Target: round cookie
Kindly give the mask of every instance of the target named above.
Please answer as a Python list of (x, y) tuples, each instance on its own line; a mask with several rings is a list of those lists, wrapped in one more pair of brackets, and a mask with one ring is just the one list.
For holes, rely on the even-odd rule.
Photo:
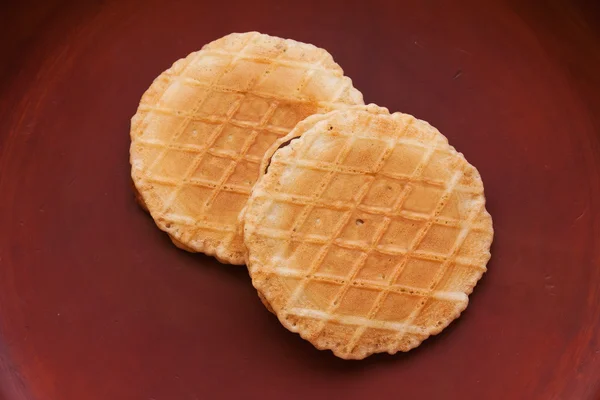
[(248, 266), (253, 284), (286, 328), (299, 334), (318, 348), (332, 350), (336, 356), (348, 359), (361, 359), (373, 353), (407, 351), (417, 346), (429, 336), (440, 332), (468, 306), (468, 296), (485, 271), (493, 235), (492, 219), (485, 208), (483, 185), (479, 173), (448, 143), (446, 138), (427, 123), (406, 114), (388, 112), (385, 108), (370, 106), (330, 112), (326, 118), (314, 118), (314, 124), (301, 124), (290, 135), (301, 136), (275, 152), (268, 169), (255, 186), (244, 213), (244, 242), (248, 249)]
[(143, 96), (136, 114), (132, 119), (130, 157), (133, 181), (141, 202), (146, 206), (159, 228), (166, 232), (178, 247), (215, 256), (223, 263), (244, 264), (245, 250), (238, 225), (238, 217), (259, 175), (260, 164), (265, 153), (275, 141), (289, 133), (297, 123), (310, 115), (350, 105), (363, 104), (362, 96), (328, 52), (312, 45), (266, 35), (255, 32), (228, 35), (208, 44), (200, 50), (176, 62), (156, 79)]

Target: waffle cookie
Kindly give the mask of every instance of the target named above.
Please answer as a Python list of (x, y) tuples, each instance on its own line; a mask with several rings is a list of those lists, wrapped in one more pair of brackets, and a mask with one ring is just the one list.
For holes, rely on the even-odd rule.
[(299, 334), (319, 349), (330, 349), (340, 358), (361, 359), (373, 353), (407, 351), (417, 346), (429, 336), (440, 332), (468, 306), (468, 296), (485, 271), (493, 235), (492, 219), (486, 210), (482, 183), (479, 173), (448, 143), (446, 138), (426, 122), (402, 113), (391, 114), (384, 108), (369, 106), (331, 112), (324, 118), (316, 118), (314, 124), (300, 124), (290, 135), (301, 136), (274, 153), (267, 171), (255, 185), (244, 214), (244, 241), (248, 249), (247, 261), (253, 284), (286, 328)]
[(362, 96), (328, 52), (312, 45), (252, 32), (240, 34), (231, 34), (208, 44), (200, 50), (176, 62), (156, 79), (142, 97), (138, 110), (131, 122), (131, 141), (130, 156), (133, 180), (141, 202), (149, 211), (159, 228), (168, 233), (175, 245), (190, 251), (207, 253), (226, 263), (243, 264), (246, 253), (238, 223), (238, 214), (243, 207), (258, 176), (263, 155), (277, 139), (288, 134), (295, 125), (309, 115), (328, 111), (348, 105), (363, 104)]

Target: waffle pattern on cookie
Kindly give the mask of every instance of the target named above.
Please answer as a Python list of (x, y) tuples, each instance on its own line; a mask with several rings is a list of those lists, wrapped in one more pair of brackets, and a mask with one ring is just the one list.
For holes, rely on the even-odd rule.
[(277, 139), (287, 134), (299, 121), (312, 114), (330, 110), (348, 104), (363, 104), (362, 97), (327, 51), (311, 45), (252, 32), (241, 34), (232, 34), (215, 41), (176, 63), (157, 78), (142, 98), (131, 127), (131, 152), (132, 176), (136, 187), (158, 226), (169, 234), (175, 243), (185, 249), (214, 255), (223, 262), (243, 264), (245, 250), (237, 224), (238, 214), (243, 207), (258, 176), (259, 166), (265, 152)]
[(336, 111), (312, 126), (304, 126), (301, 137), (275, 152), (267, 173), (256, 184), (245, 213), (244, 240), (248, 248), (248, 266), (254, 285), (263, 296), (286, 328), (299, 334), (320, 349), (331, 349), (338, 357), (360, 359), (373, 353), (407, 351), (417, 346), (430, 335), (439, 333), (468, 306), (468, 296), (486, 269), (493, 232), (491, 217), (486, 211), (482, 182), (476, 169), (448, 144), (446, 138), (427, 123), (401, 113), (389, 114), (386, 109), (372, 105), (363, 110)]

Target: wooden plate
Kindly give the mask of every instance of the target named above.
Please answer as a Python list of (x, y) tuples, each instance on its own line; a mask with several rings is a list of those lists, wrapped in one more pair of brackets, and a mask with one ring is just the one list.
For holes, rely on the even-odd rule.
[[(596, 2), (549, 1), (536, 6), (517, 1), (449, 1), (373, 2), (324, 1), (201, 2), (193, 0), (155, 2), (111, 1), (74, 2), (33, 0), (1, 7), (0, 132), (0, 394), (9, 399), (141, 399), (268, 398), (403, 397), (425, 399), (600, 399), (600, 13)], [(363, 362), (342, 361), (287, 332), (259, 301), (244, 268), (220, 265), (214, 259), (177, 250), (135, 203), (130, 186), (128, 156), (130, 118), (150, 81), (178, 58), (229, 32), (255, 30), (314, 43), (329, 50), (369, 101), (418, 116), (439, 128), (482, 174), (496, 233), (488, 273), (477, 287), (465, 314), (443, 333), (407, 354), (373, 356)]]

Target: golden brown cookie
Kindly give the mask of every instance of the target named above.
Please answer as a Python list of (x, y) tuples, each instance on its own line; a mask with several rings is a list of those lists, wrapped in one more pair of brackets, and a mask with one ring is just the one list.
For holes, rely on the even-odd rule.
[(407, 351), (417, 346), (426, 338), (441, 331), (467, 307), (468, 296), (485, 271), (493, 235), (492, 220), (485, 208), (483, 185), (479, 173), (447, 141), (445, 137), (427, 123), (404, 113), (391, 114), (384, 108), (372, 106), (331, 112), (324, 118), (314, 118), (314, 124), (298, 124), (297, 139), (275, 152), (267, 172), (255, 185), (244, 215), (244, 241), (248, 249), (248, 265), (253, 283), (286, 328), (297, 333), (320, 349), (330, 349), (340, 358), (361, 359), (373, 353)]
[(176, 62), (156, 79), (143, 96), (136, 114), (132, 119), (130, 156), (133, 180), (141, 198), (160, 229), (168, 233), (178, 246), (187, 250), (209, 254), (226, 263), (244, 264), (245, 250), (237, 224), (239, 212), (244, 206), (259, 173), (259, 167), (265, 152), (278, 139), (287, 134), (297, 123), (309, 115), (363, 102), (362, 97), (327, 51), (308, 44), (252, 32), (240, 34), (231, 34), (208, 44), (198, 51)]

